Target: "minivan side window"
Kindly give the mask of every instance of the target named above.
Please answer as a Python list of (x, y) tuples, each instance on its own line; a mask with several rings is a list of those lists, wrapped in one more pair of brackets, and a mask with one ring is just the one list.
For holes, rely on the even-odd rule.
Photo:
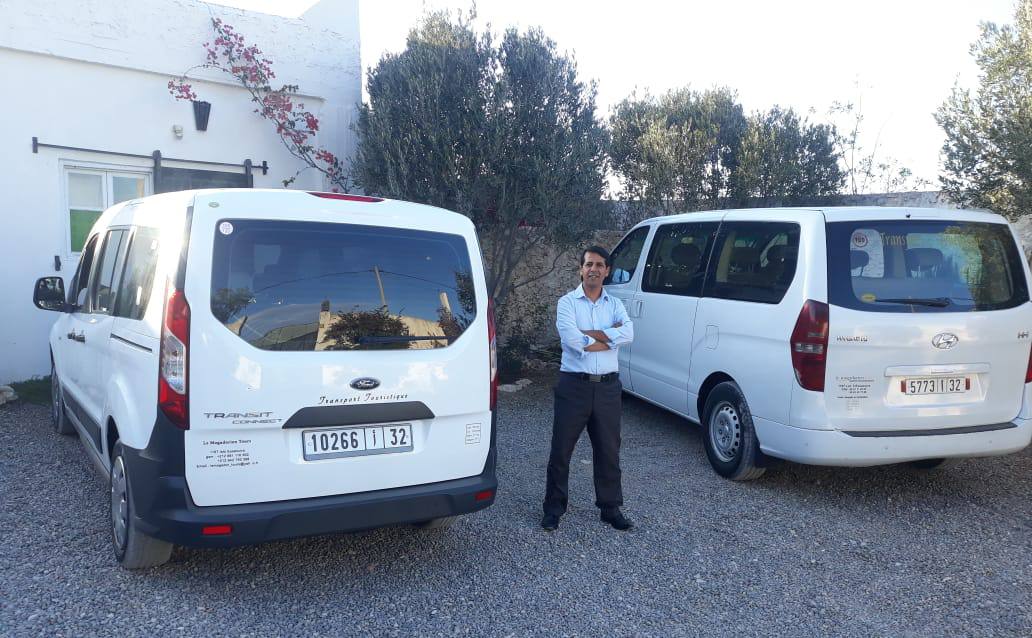
[(156, 228), (135, 228), (128, 251), (126, 264), (116, 299), (114, 315), (135, 320), (142, 319), (146, 310), (153, 284), (158, 256), (159, 232)]
[(708, 257), (713, 239), (719, 226), (718, 222), (667, 224), (658, 227), (646, 262), (642, 285), (642, 291), (689, 296), (700, 296)]
[(781, 301), (795, 276), (799, 248), (800, 228), (798, 224), (781, 222), (727, 222), (722, 225), (717, 241), (717, 251), (711, 261), (705, 285), (705, 296), (744, 301), (776, 304)]
[(106, 237), (98, 260), (99, 268), (94, 275), (89, 304), (90, 312), (100, 314), (111, 314), (114, 304), (118, 282), (117, 280), (121, 273), (120, 265), (124, 263), (126, 230), (116, 229), (108, 232)]
[(610, 273), (604, 284), (621, 284), (629, 282), (632, 278), (635, 271), (647, 237), (649, 232), (649, 227), (645, 226), (635, 230), (621, 241), (619, 245), (611, 252), (610, 261)]
[[(86, 245), (82, 251), (79, 265), (70, 285), (68, 289), (68, 304), (78, 305), (81, 292), (87, 288), (92, 270), (95, 253), (98, 240), (98, 236), (94, 236)], [(81, 308), (77, 311), (85, 311), (85, 308)]]

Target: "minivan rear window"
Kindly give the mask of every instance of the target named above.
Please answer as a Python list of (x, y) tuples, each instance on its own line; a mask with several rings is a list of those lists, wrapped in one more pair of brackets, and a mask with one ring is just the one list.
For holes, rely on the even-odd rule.
[(827, 224), (829, 303), (849, 308), (879, 312), (961, 312), (1006, 309), (1026, 303), (1029, 297), (1020, 253), (1006, 224), (921, 220), (886, 220), (837, 222)]
[(311, 222), (229, 219), (218, 222), (214, 241), (211, 312), (227, 329), (254, 346), (266, 350), (291, 351), (424, 349), (446, 347), (466, 330), (477, 314), (470, 259), (464, 238), (458, 235), (375, 226)]

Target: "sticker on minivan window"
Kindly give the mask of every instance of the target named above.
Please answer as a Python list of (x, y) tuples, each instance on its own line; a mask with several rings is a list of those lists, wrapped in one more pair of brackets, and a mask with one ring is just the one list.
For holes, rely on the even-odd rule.
[(231, 222), (224, 221), (219, 224), (219, 230), (221, 234), (225, 235), (229, 235), (233, 232), (234, 228)]
[(857, 231), (853, 233), (851, 240), (853, 245), (858, 248), (862, 248), (867, 246), (869, 240), (867, 236), (863, 232)]

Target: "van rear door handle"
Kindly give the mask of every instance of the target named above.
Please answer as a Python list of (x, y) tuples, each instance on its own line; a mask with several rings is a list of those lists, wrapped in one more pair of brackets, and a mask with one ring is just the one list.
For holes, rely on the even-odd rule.
[(642, 315), (643, 307), (643, 300), (635, 300), (633, 307), (634, 307), (634, 311), (633, 316), (635, 317), (639, 317)]

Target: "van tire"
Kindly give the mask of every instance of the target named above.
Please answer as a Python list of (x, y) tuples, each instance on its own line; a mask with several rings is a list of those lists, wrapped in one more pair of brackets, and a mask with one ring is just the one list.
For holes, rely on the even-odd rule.
[(55, 432), (64, 435), (69, 435), (75, 432), (74, 428), (68, 418), (66, 412), (66, 408), (63, 399), (63, 391), (56, 371), (56, 367), (52, 361), (51, 376), (51, 393), (52, 425)]
[(173, 547), (171, 543), (145, 535), (138, 529), (132, 508), (131, 489), (130, 479), (124, 463), (123, 445), (117, 440), (114, 446), (109, 483), (111, 502), (111, 523), (112, 537), (116, 558), (122, 567), (132, 570), (158, 566), (169, 561)]
[(742, 481), (756, 479), (763, 475), (766, 469), (760, 465), (763, 458), (755, 432), (750, 412), (744, 396), (737, 384), (729, 381), (716, 385), (706, 398), (703, 423), (703, 441), (710, 464), (719, 475), (731, 480)]
[(443, 530), (452, 527), (458, 518), (458, 516), (447, 516), (433, 519), (426, 521), (415, 523), (414, 526), (420, 529), (431, 530)]
[(944, 465), (948, 459), (944, 458), (931, 458), (929, 459), (923, 459), (911, 461), (906, 464), (913, 468), (924, 470), (929, 470), (938, 468)]

